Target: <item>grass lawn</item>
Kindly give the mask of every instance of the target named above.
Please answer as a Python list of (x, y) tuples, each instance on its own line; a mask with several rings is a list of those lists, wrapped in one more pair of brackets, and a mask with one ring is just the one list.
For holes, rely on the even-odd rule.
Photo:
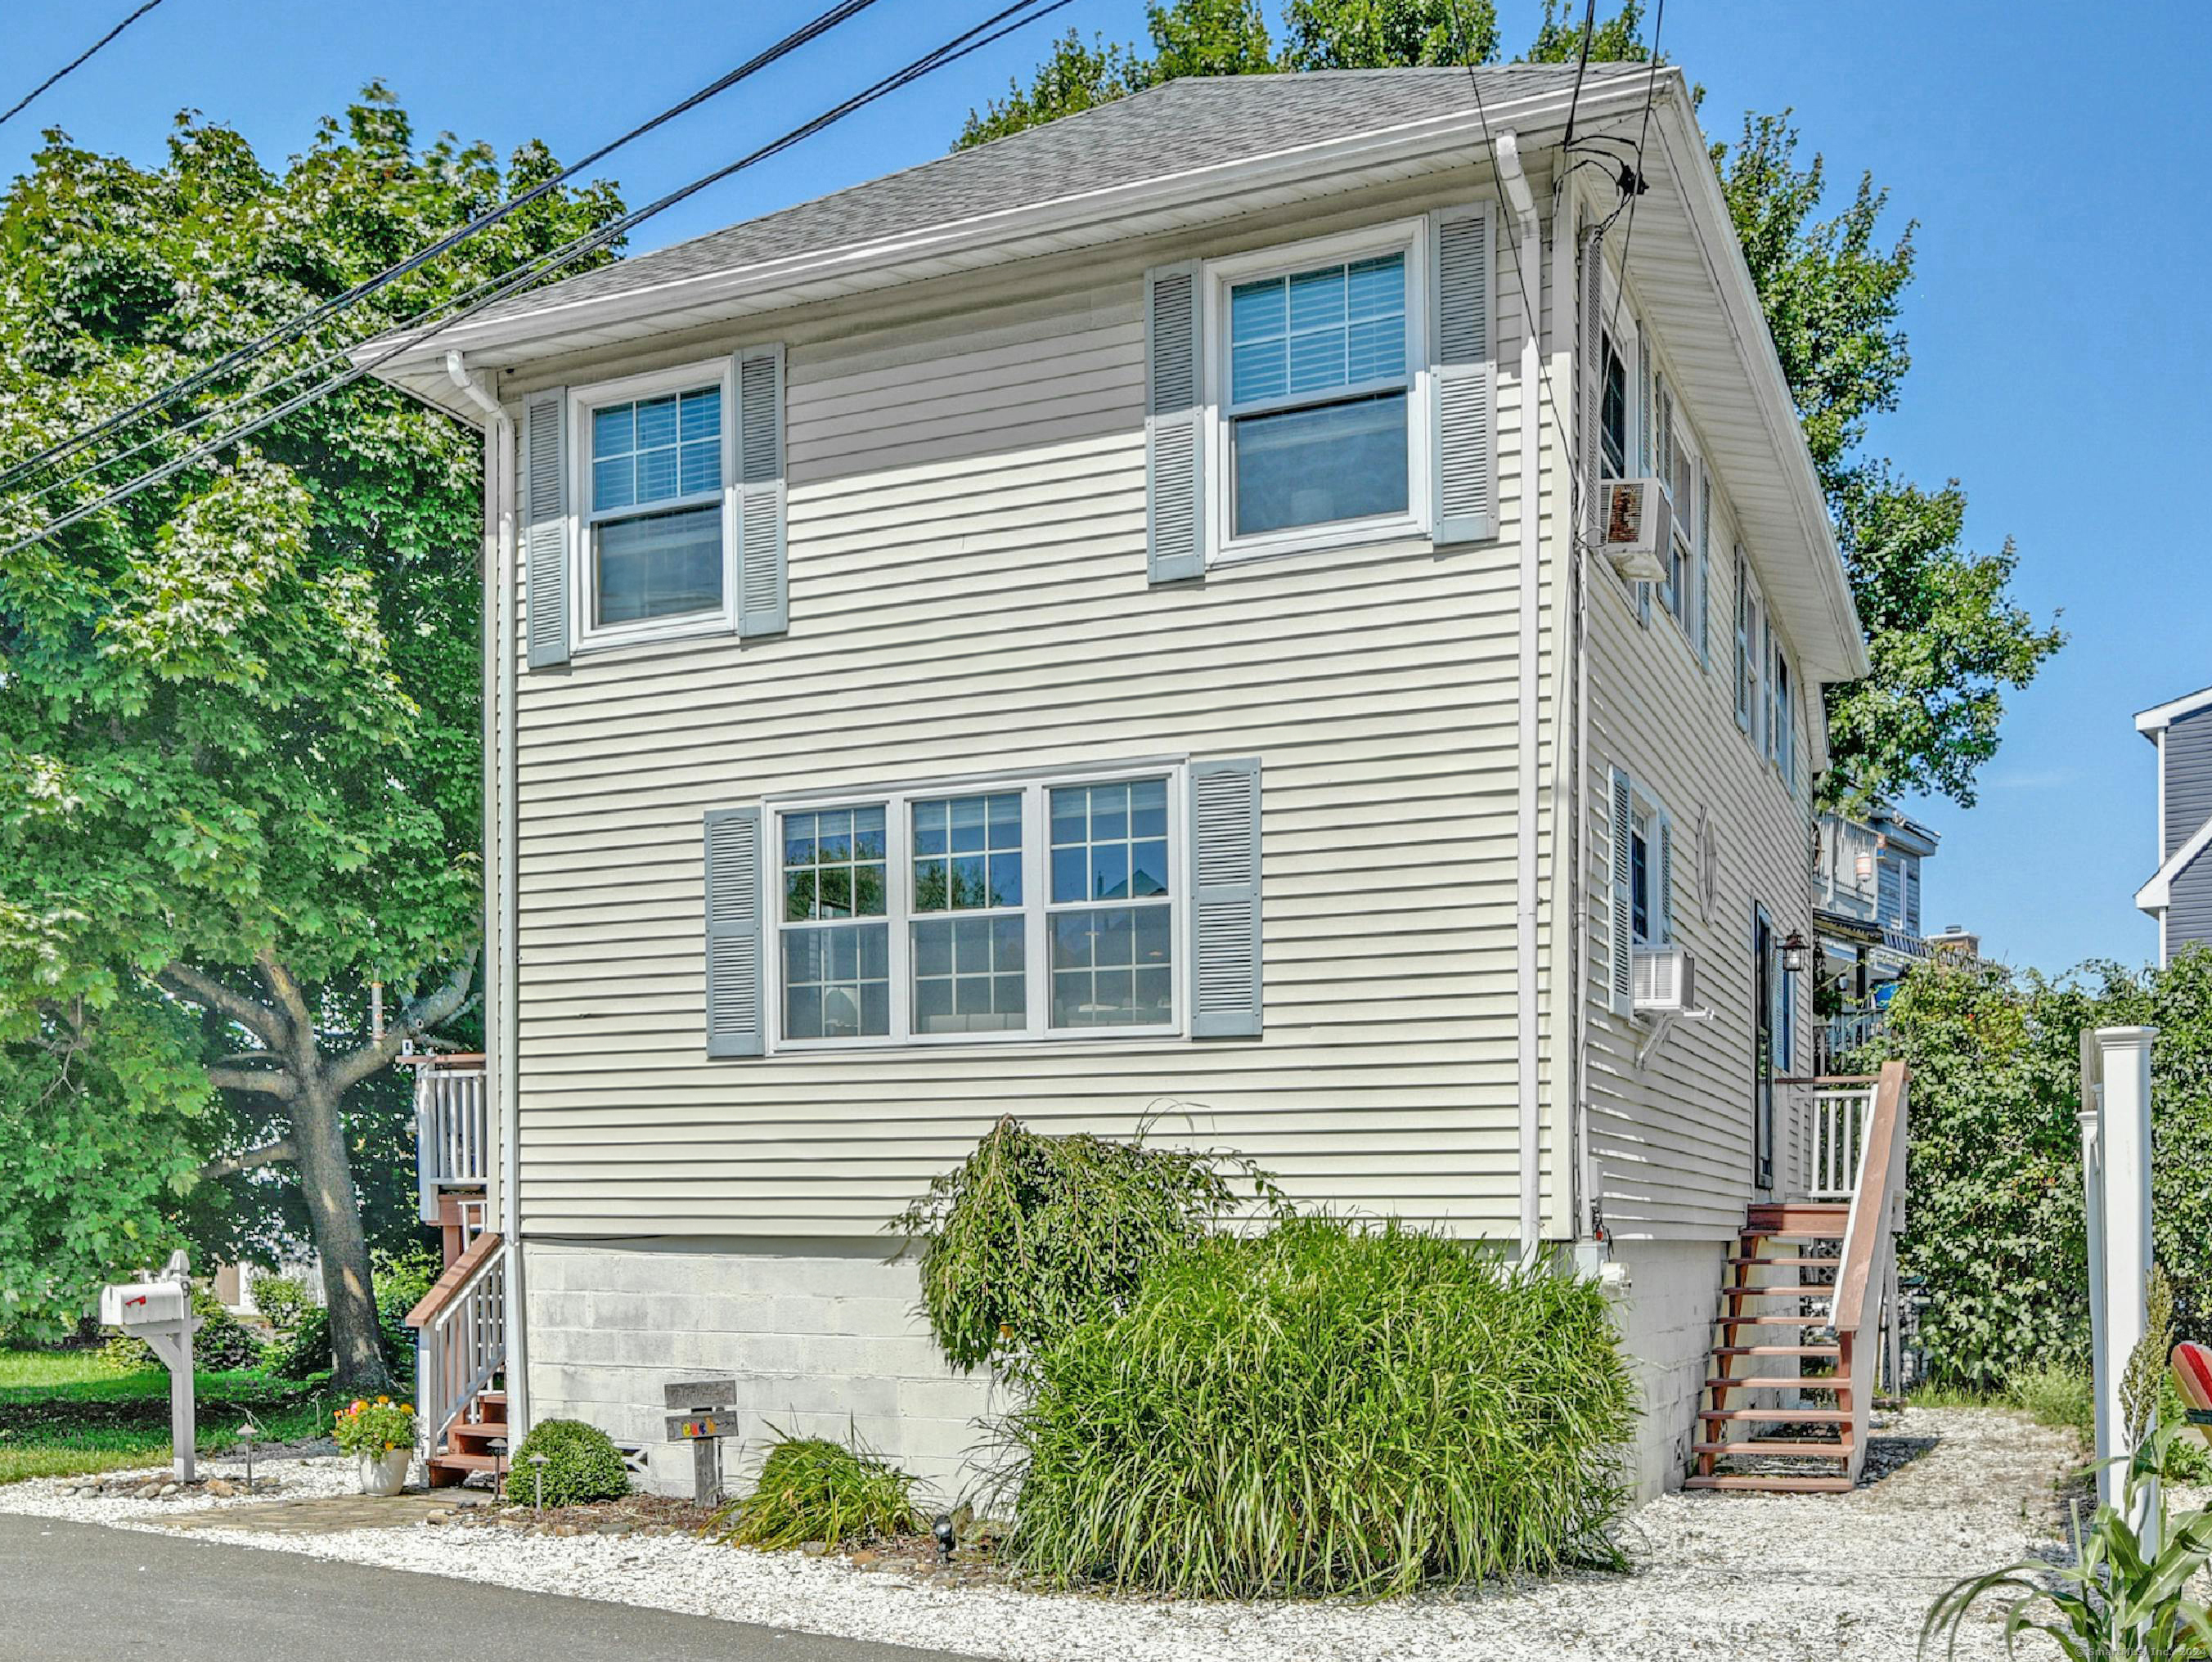
[[(34, 1477), (103, 1471), (168, 1460), (168, 1374), (160, 1368), (122, 1376), (104, 1371), (94, 1351), (0, 1351), (0, 1484)], [(249, 1413), (267, 1440), (289, 1440), (308, 1437), (326, 1426), (332, 1397), (328, 1386), (271, 1380), (252, 1372), (197, 1373), (197, 1447), (205, 1454), (234, 1447), (237, 1428)]]

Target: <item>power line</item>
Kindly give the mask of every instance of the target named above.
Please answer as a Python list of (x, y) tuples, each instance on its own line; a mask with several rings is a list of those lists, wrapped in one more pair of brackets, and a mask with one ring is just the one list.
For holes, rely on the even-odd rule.
[(49, 76), (0, 115), (0, 124), (3, 124), (19, 113), (43, 94), (88, 61), (127, 29), (131, 24), (161, 3), (161, 0), (144, 0), (142, 3), (77, 57)]
[(1584, 26), (1577, 57), (1577, 71), (1564, 130), (1562, 141), (1563, 148), (1571, 146), (1574, 136), (1574, 123), (1589, 58), (1594, 33), (1595, 0), (1588, 0)]
[(1626, 294), (1629, 255), (1632, 248), (1637, 201), (1644, 192), (1644, 162), (1650, 116), (1656, 97), (1656, 82), (1661, 63), (1661, 45), (1665, 0), (1658, 0), (1655, 17), (1645, 101), (1642, 111), (1632, 174), (1624, 179), (1626, 217), (1621, 255), (1622, 282), (1618, 286), (1609, 325), (1617, 338), (1620, 307)]
[(480, 232), (507, 219), (618, 149), (746, 79), (874, 3), (874, 0), (843, 0), (716, 80), (514, 197), (443, 236), (401, 261), (227, 353), (220, 358), (134, 404), (0, 472), (0, 489), (34, 470), (57, 462), (122, 427), (207, 386), (220, 377), (356, 304)]
[(1068, 5), (1073, 0), (1054, 0), (1040, 7), (1038, 0), (1016, 2), (775, 141), (520, 269), (451, 316), (403, 337), (379, 354), (215, 440), (211, 440), (73, 510), (0, 550), (1, 559), (139, 493), (344, 386), (544, 275), (622, 237), (635, 226), (696, 193), (792, 147), (860, 108)]

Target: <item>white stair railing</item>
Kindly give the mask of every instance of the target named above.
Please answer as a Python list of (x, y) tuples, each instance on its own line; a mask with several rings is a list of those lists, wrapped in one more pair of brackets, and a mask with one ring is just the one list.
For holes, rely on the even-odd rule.
[(487, 1182), (490, 1158), (485, 1071), (480, 1062), (472, 1067), (427, 1063), (417, 1068), (416, 1088), (419, 1215), (425, 1222), (439, 1222), (439, 1192), (444, 1186), (481, 1186)]
[(1845, 1083), (1816, 1083), (1811, 1095), (1811, 1107), (1803, 1154), (1806, 1197), (1817, 1200), (1850, 1199), (1857, 1192), (1865, 1129), (1875, 1092), (1875, 1084), (1855, 1082)]
[(438, 1451), (450, 1426), (505, 1368), (508, 1246), (495, 1233), (481, 1234), (406, 1319), (417, 1329), (417, 1403), (428, 1453)]

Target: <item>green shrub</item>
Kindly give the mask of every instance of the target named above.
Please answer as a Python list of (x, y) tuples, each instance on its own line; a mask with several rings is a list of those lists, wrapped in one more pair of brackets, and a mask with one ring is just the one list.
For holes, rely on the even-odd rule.
[(1214, 1237), (1155, 1261), (1127, 1311), (1083, 1324), (1036, 1355), (1033, 1395), (1004, 1424), (1000, 1483), (1015, 1501), (1009, 1560), (1055, 1585), (1092, 1580), (1184, 1597), (1377, 1595), (1557, 1567), (1578, 1558), (1618, 1560), (1605, 1536), (1625, 1504), (1619, 1449), (1633, 1430), (1632, 1389), (1601, 1290), (1588, 1280), (1509, 1270), (1486, 1249), (1394, 1224), (1370, 1229), (1329, 1219), (1295, 1219), (1258, 1238)]
[(2028, 1369), (2014, 1376), (2006, 1392), (2009, 1401), (2041, 1424), (2054, 1428), (2075, 1429), (2087, 1438), (2094, 1435), (2094, 1384), (2087, 1369), (2053, 1362)]
[[(261, 1361), (262, 1347), (252, 1333), (211, 1294), (196, 1288), (191, 1295), (191, 1308), (203, 1323), (193, 1337), (193, 1360), (195, 1371), (231, 1371), (255, 1368)], [(109, 1339), (100, 1350), (100, 1364), (107, 1372), (125, 1375), (162, 1366), (144, 1340), (123, 1332)]]
[(2087, 1368), (2089, 1327), (2079, 1110), (2079, 1035), (2085, 1028), (2154, 1025), (2153, 1222), (2156, 1258), (2172, 1277), (2179, 1336), (2212, 1341), (2212, 952), (2198, 947), (2178, 955), (2166, 969), (2133, 974), (2113, 963), (2094, 963), (2058, 981), (1990, 967), (1923, 966), (1906, 977), (1875, 1049), (1852, 1059), (1855, 1067), (1893, 1054), (1912, 1065), (1906, 1227), (1899, 1242), (1900, 1273), (1921, 1280), (1929, 1297), (1918, 1331), (1932, 1383), (1994, 1389), (2045, 1363)]
[(910, 1495), (915, 1479), (870, 1451), (820, 1438), (793, 1438), (780, 1433), (769, 1450), (755, 1489), (719, 1510), (710, 1526), (716, 1538), (726, 1544), (782, 1550), (816, 1540), (832, 1545), (902, 1534), (921, 1527)]
[(256, 1274), (251, 1283), (255, 1307), (272, 1327), (282, 1332), (296, 1328), (307, 1310), (314, 1306), (303, 1276), (295, 1273)]
[(1214, 1220), (1242, 1208), (1237, 1178), (1280, 1213), (1280, 1195), (1270, 1180), (1241, 1156), (1110, 1141), (1086, 1134), (1048, 1137), (1006, 1118), (990, 1131), (961, 1167), (933, 1180), (928, 1192), (888, 1227), (922, 1243), (919, 1263), (923, 1306), (940, 1350), (955, 1366), (968, 1369), (988, 1362), (1019, 1374), (1035, 1350), (1083, 1322), (1126, 1308), (1146, 1267), (1167, 1253), (1195, 1245)]
[(531, 1463), (531, 1455), (543, 1453), (548, 1459), (542, 1471), (542, 1501), (546, 1506), (568, 1506), (617, 1498), (629, 1492), (629, 1478), (620, 1453), (606, 1434), (581, 1421), (549, 1418), (532, 1427), (513, 1453), (504, 1492), (508, 1501), (528, 1505), (539, 1496), (538, 1469)]
[[(415, 1370), (416, 1334), (403, 1319), (428, 1291), (442, 1269), (436, 1258), (424, 1249), (398, 1257), (381, 1259), (374, 1266), (374, 1288), (386, 1368), (396, 1382), (412, 1380)], [(296, 1326), (263, 1350), (264, 1364), (275, 1377), (303, 1380), (332, 1370), (334, 1364), (326, 1307), (312, 1306), (303, 1313)]]

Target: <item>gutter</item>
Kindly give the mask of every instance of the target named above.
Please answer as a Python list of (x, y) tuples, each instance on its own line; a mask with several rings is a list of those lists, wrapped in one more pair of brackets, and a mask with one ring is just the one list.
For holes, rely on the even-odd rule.
[(1542, 465), (1540, 391), (1541, 370), (1541, 229), (1514, 131), (1506, 129), (1494, 137), (1493, 155), (1503, 194), (1518, 233), (1519, 290), (1532, 300), (1534, 315), (1524, 317), (1519, 380), (1522, 470), (1518, 511), (1516, 892), (1516, 1035), (1521, 1258), (1524, 1265), (1534, 1261), (1541, 1244), (1541, 1116), (1540, 1057), (1539, 855), (1539, 642)]
[(519, 1225), (519, 1094), (514, 1068), (518, 1009), (514, 983), (514, 933), (518, 895), (513, 855), (515, 669), (513, 652), (516, 539), (515, 434), (514, 421), (477, 373), (468, 371), (462, 351), (445, 353), (446, 375), (461, 396), (483, 413), (484, 522), (483, 592), (485, 902), (484, 955), (487, 1009), (486, 1085), (499, 1119), (499, 1229), (505, 1246), (505, 1380), (511, 1439), (530, 1426), (526, 1358), (525, 1291)]

